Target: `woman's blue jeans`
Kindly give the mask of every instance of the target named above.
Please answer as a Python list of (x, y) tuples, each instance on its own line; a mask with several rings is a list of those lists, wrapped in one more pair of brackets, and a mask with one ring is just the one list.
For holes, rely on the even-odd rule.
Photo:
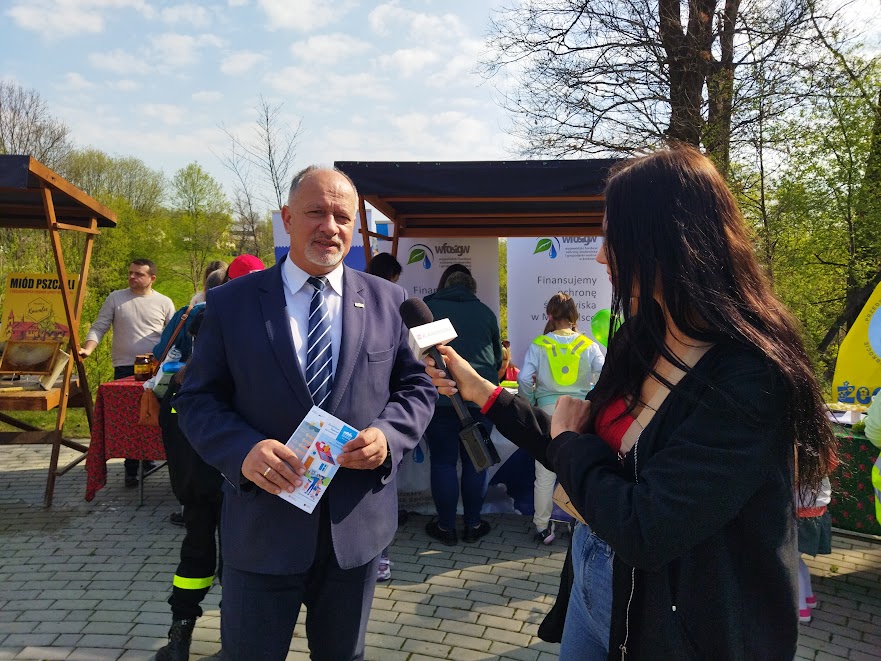
[[(485, 495), (485, 473), (476, 471), (459, 437), (460, 424), (453, 407), (437, 406), (425, 434), (431, 458), (431, 489), (437, 512), (439, 527), (445, 530), (454, 530), (460, 485), (457, 476), (457, 465), (460, 459), (462, 463), (461, 480), (461, 491), (465, 526), (476, 526), (481, 522), (480, 513)], [(492, 423), (477, 411), (470, 410), (473, 418), (482, 422), (489, 433), (492, 429)]]
[(559, 661), (603, 661), (607, 659), (611, 617), (612, 595), (612, 568), (613, 552), (607, 544), (593, 533), (588, 525), (577, 522), (572, 541), (572, 556), (574, 580), (564, 626)]

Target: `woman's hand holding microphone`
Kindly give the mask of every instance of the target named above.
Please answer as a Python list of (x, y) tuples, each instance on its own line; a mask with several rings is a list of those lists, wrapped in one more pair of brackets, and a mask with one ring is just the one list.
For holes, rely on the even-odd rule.
[[(468, 362), (449, 346), (441, 345), (437, 348), (446, 363), (446, 369), (439, 369), (430, 357), (425, 357), (426, 371), (440, 394), (449, 396), (458, 392), (464, 400), (472, 402), (482, 407), (494, 392), (497, 386), (479, 375)], [(590, 410), (590, 401), (564, 396), (557, 401), (551, 424), (551, 438), (568, 431), (582, 432), (586, 429)]]

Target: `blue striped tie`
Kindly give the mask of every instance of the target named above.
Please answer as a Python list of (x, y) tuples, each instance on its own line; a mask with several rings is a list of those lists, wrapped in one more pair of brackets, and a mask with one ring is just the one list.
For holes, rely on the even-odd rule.
[(323, 296), (323, 291), (327, 284), (326, 277), (309, 277), (308, 282), (315, 290), (312, 295), (308, 328), (307, 353), (305, 374), (308, 387), (315, 405), (322, 406), (331, 392), (333, 380), (332, 369), (332, 349), (331, 324), (328, 309)]

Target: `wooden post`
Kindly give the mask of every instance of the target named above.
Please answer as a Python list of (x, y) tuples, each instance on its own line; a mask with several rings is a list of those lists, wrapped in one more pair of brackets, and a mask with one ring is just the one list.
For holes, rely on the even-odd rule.
[[(71, 352), (71, 360), (75, 361), (79, 380), (79, 386), (87, 419), (89, 429), (91, 430), (93, 415), (93, 404), (83, 357), (79, 353), (79, 342), (74, 343), (74, 335), (71, 336), (70, 348)], [(89, 233), (86, 237), (80, 271), (80, 278), (75, 299), (74, 314), (77, 321), (77, 328), (79, 328), (85, 296), (87, 280), (92, 253), (95, 234)], [(93, 217), (90, 221), (90, 229), (97, 231), (97, 219)]]
[(366, 205), (363, 197), (359, 195), (359, 210), (361, 229), (365, 258), (365, 268), (372, 258), (370, 247), (370, 239), (366, 213)]
[[(58, 474), (57, 469), (64, 425), (69, 397), (70, 383), (72, 368), (79, 345), (78, 317), (68, 287), (68, 278), (51, 191), (45, 184), (41, 189), (44, 211), (47, 223), (47, 228), (59, 278), (63, 305), (69, 328), (69, 347), (71, 357), (65, 368), (60, 390), (60, 398), (55, 430), (52, 436), (52, 449), (49, 470), (44, 498), (44, 507), (50, 507), (53, 500), (55, 480)], [(77, 294), (78, 298), (84, 287), (84, 278), (81, 276)], [(87, 242), (94, 236), (88, 235)], [(81, 390), (86, 384), (80, 383)], [(83, 392), (84, 397), (90, 396)]]
[(398, 245), (400, 233), (400, 222), (398, 219), (394, 219), (393, 224), (394, 229), (394, 233), (392, 241), (392, 254), (397, 260), (398, 249)]
[[(55, 215), (51, 192), (45, 185), (41, 190), (49, 235), (58, 274), (62, 284), (60, 288), (65, 315), (68, 322), (72, 346), (79, 347), (79, 331), (73, 303), (67, 284), (68, 283), (67, 272), (63, 257), (63, 253)], [(80, 285), (82, 287), (82, 278)]]

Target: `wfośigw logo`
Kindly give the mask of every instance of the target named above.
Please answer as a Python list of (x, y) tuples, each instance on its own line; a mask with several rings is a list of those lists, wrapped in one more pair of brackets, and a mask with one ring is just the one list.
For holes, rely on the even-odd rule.
[(413, 264), (422, 261), (423, 269), (430, 269), (435, 257), (431, 248), (423, 244), (416, 244), (411, 248), (407, 263), (407, 265)]
[(537, 243), (533, 254), (547, 252), (550, 259), (554, 259), (558, 256), (560, 249), (560, 243), (559, 239), (555, 237), (549, 238), (540, 238)]

